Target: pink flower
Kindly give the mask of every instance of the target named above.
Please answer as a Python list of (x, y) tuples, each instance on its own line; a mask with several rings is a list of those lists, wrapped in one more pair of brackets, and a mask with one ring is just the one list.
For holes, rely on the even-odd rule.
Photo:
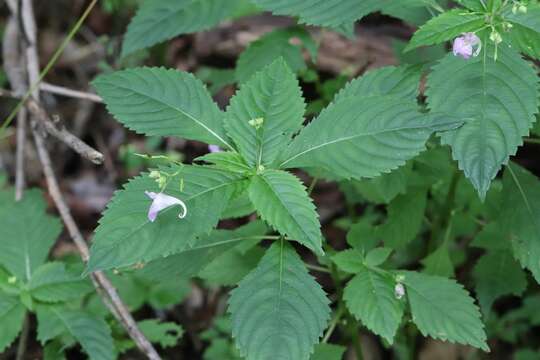
[(149, 198), (153, 200), (148, 212), (148, 218), (150, 222), (154, 222), (156, 220), (157, 216), (160, 211), (168, 208), (175, 205), (181, 205), (183, 212), (178, 215), (179, 219), (185, 218), (187, 214), (187, 208), (184, 202), (177, 198), (161, 193), (157, 193), (153, 192), (145, 191), (145, 193)]
[(454, 40), (453, 47), (453, 54), (456, 56), (460, 56), (464, 58), (464, 59), (468, 59), (472, 56), (476, 57), (480, 53), (481, 47), (481, 42), (479, 38), (473, 33), (465, 33), (459, 37)]
[(209, 144), (208, 149), (210, 153), (215, 153), (220, 152), (222, 151), (220, 147), (216, 145), (210, 145)]

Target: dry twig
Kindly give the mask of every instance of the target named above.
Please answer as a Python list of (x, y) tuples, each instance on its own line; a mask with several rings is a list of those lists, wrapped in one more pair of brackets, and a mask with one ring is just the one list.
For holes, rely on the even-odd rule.
[[(50, 194), (68, 231), (76, 245), (84, 261), (88, 261), (89, 253), (88, 247), (76, 224), (64, 199), (52, 167), (52, 163), (43, 138), (38, 129), (37, 122), (32, 118), (32, 132), (40, 161), (42, 165)], [(95, 286), (107, 306), (124, 327), (141, 351), (151, 359), (161, 359), (152, 345), (137, 327), (136, 323), (110, 282), (103, 273), (97, 272), (91, 275)], [(13, 79), (12, 85), (16, 92), (23, 92), (39, 80), (39, 63), (36, 48), (36, 30), (32, 0), (22, 0), (21, 12), (24, 30), (29, 42), (26, 49), (26, 61), (27, 81)], [(13, 12), (12, 19), (18, 19), (16, 0), (9, 0), (10, 8)], [(39, 110), (39, 89), (31, 97)], [(13, 41), (13, 39), (4, 37), (4, 41)], [(23, 60), (19, 52), (19, 61)], [(9, 73), (10, 69), (5, 70)]]

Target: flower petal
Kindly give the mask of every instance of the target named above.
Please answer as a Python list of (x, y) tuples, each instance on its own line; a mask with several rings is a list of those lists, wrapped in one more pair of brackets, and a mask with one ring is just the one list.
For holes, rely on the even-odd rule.
[(183, 211), (177, 216), (180, 218), (184, 218), (187, 214), (187, 208), (184, 202), (177, 198), (161, 193), (146, 192), (144, 193), (149, 197), (153, 199), (153, 201), (149, 209), (148, 214), (148, 218), (150, 222), (154, 222), (158, 216), (159, 212), (172, 206), (177, 205), (181, 206)]

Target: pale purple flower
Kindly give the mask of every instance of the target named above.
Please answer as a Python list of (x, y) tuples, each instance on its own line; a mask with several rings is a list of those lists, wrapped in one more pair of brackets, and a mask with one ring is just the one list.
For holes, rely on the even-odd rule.
[(181, 200), (172, 196), (167, 195), (160, 192), (160, 193), (145, 191), (145, 193), (149, 198), (153, 200), (148, 212), (148, 218), (150, 222), (154, 222), (156, 220), (157, 216), (160, 211), (175, 205), (179, 205), (183, 211), (177, 216), (181, 219), (186, 217), (187, 213), (187, 208), (184, 202)]
[(222, 151), (220, 147), (216, 145), (210, 145), (209, 144), (208, 149), (210, 152), (211, 153), (215, 153), (220, 152)]
[(465, 33), (461, 36), (455, 39), (453, 45), (453, 54), (456, 56), (460, 56), (464, 58), (464, 59), (468, 59), (472, 56), (476, 57), (480, 53), (481, 47), (481, 42), (477, 35), (470, 33)]

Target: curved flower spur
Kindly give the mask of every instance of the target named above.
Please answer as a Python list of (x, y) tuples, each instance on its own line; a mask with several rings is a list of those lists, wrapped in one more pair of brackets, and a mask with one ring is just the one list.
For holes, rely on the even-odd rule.
[[(171, 180), (180, 173), (181, 169), (172, 174), (162, 171), (154, 170), (150, 172), (149, 177), (155, 179), (159, 186), (160, 192), (158, 193), (150, 191), (145, 191), (145, 195), (153, 200), (148, 211), (147, 217), (150, 222), (154, 222), (159, 214), (160, 211), (167, 209), (173, 206), (178, 205), (182, 208), (182, 212), (178, 214), (178, 218), (182, 219), (186, 217), (188, 212), (186, 204), (181, 200), (173, 196), (169, 195), (163, 193), (166, 187)], [(180, 191), (183, 191), (183, 179), (180, 179)]]
[(145, 191), (145, 193), (149, 198), (153, 200), (148, 212), (148, 218), (150, 222), (154, 222), (156, 219), (159, 212), (172, 206), (176, 205), (180, 205), (183, 211), (177, 216), (181, 219), (185, 218), (187, 215), (187, 207), (183, 201), (175, 197), (161, 193), (157, 193), (153, 192)]

